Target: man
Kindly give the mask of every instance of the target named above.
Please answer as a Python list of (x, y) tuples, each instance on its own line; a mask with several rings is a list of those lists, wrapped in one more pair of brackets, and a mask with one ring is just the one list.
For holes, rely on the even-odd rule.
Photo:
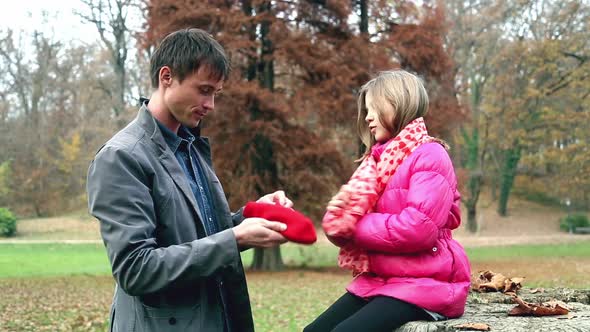
[[(199, 123), (214, 107), (214, 100), (229, 75), (229, 63), (223, 48), (207, 33), (198, 29), (188, 29), (175, 32), (165, 37), (151, 58), (151, 80), (154, 91), (150, 99), (143, 100), (137, 118), (107, 142), (99, 151), (89, 168), (87, 187), (90, 212), (100, 221), (101, 231), (116, 282), (115, 294), (110, 316), (110, 331), (254, 331), (243, 267), (240, 258), (240, 250), (254, 246), (271, 247), (287, 241), (279, 232), (287, 229), (285, 224), (258, 218), (244, 218), (241, 213), (231, 214), (222, 188), (212, 168), (208, 141), (199, 135)], [(291, 207), (292, 203), (281, 190), (263, 197), (257, 201)]]

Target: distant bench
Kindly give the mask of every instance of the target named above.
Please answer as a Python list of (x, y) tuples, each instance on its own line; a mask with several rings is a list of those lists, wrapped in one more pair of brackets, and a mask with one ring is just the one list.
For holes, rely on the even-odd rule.
[(575, 227), (574, 229), (574, 233), (579, 234), (590, 234), (590, 227)]

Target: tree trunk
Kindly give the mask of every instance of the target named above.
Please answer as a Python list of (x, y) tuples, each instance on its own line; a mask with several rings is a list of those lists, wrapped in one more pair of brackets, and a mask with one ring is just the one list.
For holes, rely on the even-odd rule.
[[(134, 5), (125, 0), (106, 1), (106, 2), (90, 0), (81, 0), (86, 6), (88, 10), (88, 14), (79, 13), (78, 15), (84, 20), (95, 25), (103, 43), (110, 53), (110, 61), (115, 77), (115, 81), (113, 85), (109, 86), (108, 92), (111, 97), (113, 113), (120, 128), (126, 123), (125, 119), (120, 118), (125, 109), (126, 73), (126, 69), (125, 65), (128, 53), (128, 37), (131, 33), (128, 27), (127, 16), (127, 10)], [(110, 26), (111, 30), (105, 29), (105, 26)]]
[[(485, 155), (487, 150), (486, 145), (488, 129), (487, 122), (482, 129), (480, 105), (482, 99), (481, 90), (483, 86), (481, 82), (476, 79), (474, 74), (472, 74), (470, 87), (472, 118), (472, 128), (470, 134), (464, 128), (463, 134), (467, 147), (467, 162), (466, 167), (469, 171), (468, 188), (467, 198), (464, 200), (468, 211), (467, 228), (472, 233), (477, 232), (478, 228), (476, 211), (483, 180)], [(480, 132), (483, 128), (483, 137), (480, 137)]]
[(478, 226), (476, 216), (478, 199), (481, 191), (482, 175), (482, 171), (472, 171), (469, 176), (469, 181), (468, 185), (469, 189), (469, 197), (465, 201), (465, 205), (467, 209), (468, 214), (467, 225), (468, 230), (472, 233), (478, 232)]
[(120, 119), (120, 116), (124, 113), (125, 109), (125, 104), (126, 74), (124, 65), (125, 59), (117, 59), (117, 64), (115, 65), (116, 87), (117, 90), (114, 95), (116, 99), (115, 99), (113, 108), (115, 115), (118, 119), (119, 125), (123, 124), (127, 121), (124, 119)]
[[(359, 0), (359, 5), (360, 13), (359, 28), (361, 36), (367, 40), (369, 40), (369, 33), (368, 26), (369, 28), (368, 9), (368, 0)], [(366, 147), (359, 137), (357, 138), (358, 150), (358, 155), (361, 156), (365, 153)], [(368, 73), (370, 71), (368, 67), (366, 67)], [(367, 59), (367, 57), (364, 58)]]
[(478, 229), (476, 214), (479, 197), (481, 190), (481, 186), (483, 179), (482, 163), (481, 160), (485, 151), (480, 151), (479, 124), (474, 120), (474, 126), (469, 134), (464, 128), (463, 130), (463, 134), (467, 147), (467, 160), (466, 167), (469, 172), (468, 184), (467, 189), (467, 194), (465, 198), (464, 203), (468, 211), (467, 228), (471, 233), (475, 233)]
[[(270, 139), (262, 134), (257, 134), (253, 143), (255, 147), (256, 154), (251, 156), (255, 174), (259, 177), (260, 181), (256, 185), (256, 191), (260, 196), (266, 194), (267, 188), (277, 188), (278, 184), (278, 168), (274, 156), (274, 147)], [(274, 89), (274, 64), (273, 57), (274, 47), (269, 37), (271, 21), (263, 20), (260, 24), (260, 39), (261, 51), (256, 63), (256, 67), (249, 66), (247, 76), (248, 80), (253, 80), (253, 68), (257, 69), (256, 73), (260, 87), (273, 91)], [(282, 257), (280, 251), (280, 247), (276, 247), (267, 249), (261, 248), (254, 248), (254, 258), (251, 267), (254, 270), (260, 270), (275, 271), (283, 269)], [(258, 119), (260, 115), (260, 110), (256, 102), (250, 109), (251, 118), (254, 120)], [(271, 1), (265, 1), (258, 9), (258, 13), (263, 14), (271, 10)], [(243, 11), (252, 13), (252, 9), (249, 2), (244, 2)]]
[(279, 246), (276, 247), (263, 249), (264, 248), (254, 248), (254, 256), (251, 267), (252, 270), (261, 271), (278, 271), (283, 269), (284, 265), (282, 259), (281, 251)]
[(521, 156), (521, 147), (514, 147), (516, 148), (509, 149), (505, 151), (504, 163), (501, 175), (502, 175), (500, 189), (500, 194), (497, 213), (501, 216), (507, 216), (507, 206), (509, 198), (516, 174), (516, 170)]
[(472, 233), (476, 233), (478, 230), (478, 226), (479, 226), (476, 219), (477, 214), (477, 210), (476, 205), (472, 204), (468, 205), (466, 203), (467, 213), (467, 223), (468, 231)]
[(368, 0), (361, 0), (359, 1), (360, 13), (360, 19), (359, 23), (360, 33), (363, 35), (368, 35), (368, 25), (369, 27), (368, 18)]

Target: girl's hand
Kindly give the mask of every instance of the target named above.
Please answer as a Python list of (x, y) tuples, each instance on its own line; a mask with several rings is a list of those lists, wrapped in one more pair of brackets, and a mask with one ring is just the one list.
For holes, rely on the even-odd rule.
[(334, 237), (326, 235), (327, 239), (333, 244), (336, 246), (341, 247), (342, 247), (351, 242), (353, 240), (341, 237)]
[(257, 200), (258, 203), (277, 204), (288, 208), (292, 208), (293, 207), (293, 203), (286, 195), (284, 191), (280, 190), (273, 193), (265, 195)]
[(342, 210), (347, 206), (350, 200), (350, 185), (343, 185), (338, 193), (334, 196), (332, 198), (329, 202), (326, 209), (330, 212), (334, 214), (338, 215), (342, 214)]

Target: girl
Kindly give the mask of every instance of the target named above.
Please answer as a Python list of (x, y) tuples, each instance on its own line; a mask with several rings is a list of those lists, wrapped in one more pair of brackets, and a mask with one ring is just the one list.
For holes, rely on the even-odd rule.
[(419, 78), (403, 70), (385, 71), (361, 87), (358, 103), (358, 128), (361, 139), (367, 148), (361, 164), (349, 181), (329, 203), (322, 225), (329, 240), (341, 248), (338, 260), (341, 267), (351, 269), (355, 277), (347, 288), (347, 292), (303, 331), (392, 331), (409, 321), (422, 320), (436, 320), (458, 317), (463, 314), (470, 285), (470, 268), (463, 247), (452, 238), (451, 231), (460, 225), (459, 195), (455, 173), (444, 142), (428, 136), (423, 118), (428, 109), (428, 96)]

